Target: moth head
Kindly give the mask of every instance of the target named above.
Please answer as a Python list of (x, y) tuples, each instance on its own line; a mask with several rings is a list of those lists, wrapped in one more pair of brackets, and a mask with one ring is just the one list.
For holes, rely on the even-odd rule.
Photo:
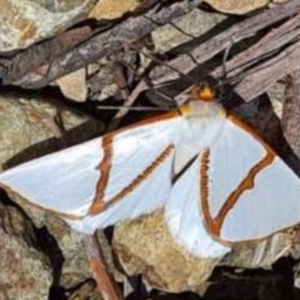
[(187, 95), (188, 99), (186, 103), (182, 105), (180, 109), (183, 114), (189, 116), (202, 116), (206, 117), (218, 115), (220, 112), (224, 115), (224, 110), (217, 100), (216, 91), (211, 84), (205, 83), (200, 84), (202, 85), (195, 85), (190, 88)]
[(207, 83), (203, 83), (202, 85), (196, 86), (193, 87), (191, 92), (192, 98), (193, 100), (197, 100), (207, 102), (214, 102), (216, 99), (216, 92), (214, 88), (210, 85)]

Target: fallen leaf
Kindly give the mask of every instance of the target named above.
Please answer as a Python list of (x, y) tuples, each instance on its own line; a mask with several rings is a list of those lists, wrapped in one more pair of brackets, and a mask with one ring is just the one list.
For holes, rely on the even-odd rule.
[(268, 0), (205, 0), (205, 2), (212, 6), (215, 9), (223, 13), (236, 14), (240, 15), (245, 14), (262, 7), (266, 6), (270, 1)]
[(87, 69), (83, 68), (68, 74), (56, 80), (56, 82), (59, 86), (63, 94), (68, 98), (75, 101), (79, 102), (83, 102), (86, 100), (87, 96), (86, 74), (86, 70)]
[(102, 19), (115, 19), (120, 17), (127, 12), (135, 10), (140, 4), (140, 0), (129, 0), (125, 1), (121, 0), (100, 0), (93, 9), (90, 13), (89, 17), (91, 18)]

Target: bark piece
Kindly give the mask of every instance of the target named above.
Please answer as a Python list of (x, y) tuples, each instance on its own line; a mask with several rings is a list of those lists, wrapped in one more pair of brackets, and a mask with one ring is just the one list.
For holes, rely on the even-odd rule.
[[(9, 63), (6, 58), (4, 62), (5, 67), (2, 71), (4, 82), (7, 84), (15, 84), (30, 88), (40, 88), (59, 77), (85, 66), (95, 60), (121, 48), (135, 41), (140, 39), (148, 34), (157, 27), (167, 23), (172, 19), (180, 16), (191, 10), (201, 3), (201, 0), (196, 0), (192, 2), (186, 1), (175, 3), (169, 6), (163, 7), (158, 11), (156, 6), (141, 16), (137, 16), (129, 18), (108, 30), (104, 30), (108, 28), (99, 28), (100, 33), (96, 34), (86, 42), (81, 44), (72, 51), (60, 56), (48, 60), (45, 65), (37, 64), (26, 65), (26, 68), (20, 68), (19, 65), (24, 59), (24, 52), (21, 59), (17, 56)], [(40, 72), (41, 67), (47, 71)], [(28, 56), (27, 60), (32, 60)], [(40, 49), (43, 44), (39, 45)], [(34, 46), (31, 50), (34, 51)]]

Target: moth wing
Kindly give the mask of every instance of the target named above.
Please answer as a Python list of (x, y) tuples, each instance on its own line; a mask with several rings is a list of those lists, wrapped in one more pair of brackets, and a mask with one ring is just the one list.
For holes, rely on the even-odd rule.
[(126, 218), (132, 218), (151, 211), (162, 205), (171, 187), (172, 171), (172, 165), (177, 135), (180, 130), (183, 119), (178, 116), (170, 116), (157, 120), (157, 119), (111, 134), (90, 141), (26, 163), (0, 174), (0, 184), (13, 190), (32, 203), (62, 215), (76, 230), (90, 232), (99, 227), (104, 227)]
[(238, 242), (258, 240), (299, 223), (300, 219), (300, 180), (294, 172), (249, 128), (232, 115), (224, 125), (223, 131), (216, 142), (201, 158), (201, 167), (202, 171), (201, 182), (201, 188), (208, 191), (202, 194), (201, 203), (206, 226), (211, 234), (218, 239), (225, 242)]
[(227, 247), (226, 247), (215, 241), (211, 238), (203, 224), (203, 213), (201, 209), (200, 194), (200, 157), (199, 155), (176, 182), (172, 189), (170, 196), (167, 201), (165, 207), (165, 218), (171, 234), (178, 243), (195, 256), (204, 257), (221, 257), (231, 250)]
[(97, 138), (90, 141), (29, 161), (6, 171), (0, 174), (0, 186), (6, 190), (11, 190), (19, 195), (25, 200), (35, 205), (55, 212), (79, 216), (84, 215), (88, 209), (91, 200), (100, 174), (98, 169), (99, 163), (103, 157), (103, 151), (101, 148), (102, 138)]

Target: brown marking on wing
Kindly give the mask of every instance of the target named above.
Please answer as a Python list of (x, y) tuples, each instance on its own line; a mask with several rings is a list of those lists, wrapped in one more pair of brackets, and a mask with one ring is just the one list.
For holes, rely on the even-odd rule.
[(106, 188), (108, 183), (113, 157), (113, 138), (118, 134), (135, 128), (153, 123), (160, 121), (171, 119), (180, 116), (180, 113), (177, 111), (172, 111), (170, 112), (149, 118), (136, 123), (125, 127), (107, 134), (103, 136), (102, 140), (102, 144), (104, 151), (104, 156), (102, 161), (99, 166), (100, 174), (100, 178), (97, 184), (95, 197), (88, 211), (88, 215), (93, 215), (97, 214), (105, 209), (107, 205), (103, 201)]
[(221, 228), (224, 222), (225, 218), (227, 214), (234, 206), (238, 201), (241, 195), (247, 190), (253, 189), (254, 185), (254, 180), (258, 173), (268, 166), (274, 162), (275, 156), (272, 152), (267, 152), (266, 156), (251, 168), (246, 177), (243, 179), (239, 185), (229, 196), (216, 217), (212, 220), (209, 226), (211, 231), (213, 235), (218, 236), (220, 235)]
[(252, 127), (247, 124), (237, 116), (232, 114), (227, 114), (226, 117), (230, 122), (239, 127), (243, 129), (242, 130), (247, 132), (249, 134), (263, 146), (267, 151), (271, 152), (275, 155), (276, 155), (275, 151), (262, 139)]
[(113, 157), (113, 138), (118, 134), (131, 129), (160, 121), (170, 119), (181, 115), (177, 111), (172, 111), (167, 113), (149, 118), (128, 126), (104, 135), (102, 139), (102, 144), (104, 152), (104, 156), (102, 161), (99, 166), (100, 174), (100, 178), (97, 184), (95, 197), (88, 211), (88, 215), (94, 215), (104, 210), (105, 203), (103, 201), (106, 188), (108, 183)]
[(112, 165), (113, 151), (113, 146), (112, 142), (114, 134), (108, 134), (104, 136), (103, 137), (102, 141), (104, 154), (103, 159), (99, 166), (100, 174), (100, 178), (97, 184), (96, 191), (96, 195), (89, 209), (88, 214), (92, 216), (94, 211), (102, 211), (105, 204), (103, 201), (104, 196), (105, 192), (108, 182)]
[[(181, 114), (176, 110), (174, 110), (166, 113), (151, 117), (129, 125), (119, 129), (107, 134), (108, 135), (116, 135), (122, 132), (142, 126), (161, 121), (170, 119), (181, 116)], [(104, 138), (106, 135), (103, 136), (103, 137)], [(104, 144), (103, 144), (104, 146), (106, 145)]]
[(209, 157), (210, 153), (209, 149), (205, 149), (202, 154), (201, 156), (200, 165), (200, 196), (202, 209), (206, 223), (209, 227), (211, 224), (211, 220), (209, 208), (209, 178), (208, 174), (209, 168)]
[[(90, 210), (93, 211), (103, 210), (105, 205), (102, 200), (103, 198), (108, 181), (109, 175), (111, 168), (111, 163), (113, 156), (113, 149), (112, 145), (114, 136), (118, 134), (127, 130), (133, 129), (136, 127), (142, 126), (157, 122), (174, 118), (182, 116), (179, 112), (174, 110), (160, 115), (149, 118), (107, 134), (102, 137), (102, 145), (98, 145), (103, 147), (104, 151), (104, 157), (102, 161), (99, 165), (99, 168), (101, 172), (101, 176), (97, 184), (95, 193), (96, 195), (91, 207)], [(15, 194), (19, 196), (20, 201), (38, 208), (43, 209), (49, 212), (69, 220), (81, 220), (87, 215), (75, 215), (71, 213), (67, 213), (53, 209), (45, 207), (36, 203), (31, 202), (31, 201), (10, 187), (4, 184), (0, 183), (0, 187), (7, 191)]]
[[(95, 215), (107, 209), (116, 203), (120, 201), (125, 197), (137, 187), (153, 173), (165, 160), (167, 158), (171, 155), (174, 149), (174, 145), (169, 145), (169, 146), (165, 148), (155, 160), (140, 174), (127, 186), (120, 191), (119, 193), (109, 200), (105, 202), (101, 199), (101, 205), (92, 205), (89, 211), (89, 215)], [(97, 199), (98, 202), (100, 199), (99, 197), (99, 200)]]
[(251, 168), (246, 176), (240, 183), (237, 188), (233, 191), (231, 193), (220, 210), (218, 214), (215, 218), (212, 218), (210, 214), (209, 203), (209, 184), (208, 180), (209, 162), (209, 150), (204, 151), (201, 158), (201, 172), (200, 183), (201, 189), (204, 189), (204, 191), (201, 190), (201, 203), (204, 217), (206, 225), (213, 236), (217, 237), (221, 236), (220, 235), (221, 228), (228, 213), (234, 206), (238, 201), (240, 197), (245, 191), (253, 188), (255, 179), (259, 172), (268, 166), (272, 164), (276, 156), (275, 152), (257, 135), (253, 129), (237, 117), (233, 115), (229, 115), (226, 117), (236, 125), (240, 127), (248, 133), (260, 143), (264, 147), (266, 151), (266, 155), (257, 163)]

